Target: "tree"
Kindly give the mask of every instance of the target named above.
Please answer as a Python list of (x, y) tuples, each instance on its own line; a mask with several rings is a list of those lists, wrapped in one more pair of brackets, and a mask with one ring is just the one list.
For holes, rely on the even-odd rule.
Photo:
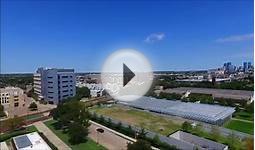
[(60, 126), (64, 127), (69, 125), (72, 122), (76, 122), (86, 127), (90, 126), (89, 125), (89, 113), (87, 109), (82, 102), (76, 101), (71, 101), (61, 104), (59, 104), (56, 109), (53, 110), (52, 113), (54, 119), (59, 121), (60, 125)]
[(186, 121), (182, 124), (182, 130), (188, 132), (191, 128), (192, 130), (192, 127), (190, 123)]
[(119, 129), (117, 130), (121, 129), (122, 125), (122, 123), (120, 122), (116, 125), (116, 129)]
[(38, 107), (36, 103), (34, 102), (32, 102), (29, 107), (29, 109), (33, 111), (38, 109)]
[(249, 150), (254, 150), (254, 142), (253, 138), (247, 138), (246, 140), (245, 138), (246, 149)]
[(212, 126), (211, 130), (211, 134), (213, 138), (213, 139), (218, 140), (220, 136), (220, 132), (218, 127), (214, 126)]
[(152, 143), (155, 145), (159, 145), (161, 142), (158, 135), (155, 135), (152, 140)]
[(23, 117), (18, 117), (14, 116), (14, 118), (7, 119), (4, 123), (5, 123), (4, 126), (8, 128), (8, 129), (12, 131), (13, 130), (19, 128), (23, 125), (24, 125), (24, 121), (25, 121)]
[(87, 98), (90, 97), (90, 90), (86, 87), (82, 87), (80, 88), (76, 88), (76, 95), (75, 98), (76, 96), (78, 101), (79, 100), (85, 97)]
[(4, 111), (4, 106), (2, 105), (0, 105), (0, 117), (5, 117), (6, 115)]
[(237, 140), (236, 136), (232, 130), (232, 133), (228, 135), (228, 144), (230, 148), (231, 149), (235, 149), (235, 144), (238, 143)]
[(78, 144), (85, 141), (88, 134), (88, 129), (83, 126), (80, 124), (76, 122), (72, 122), (74, 123), (69, 124), (69, 128), (68, 133), (70, 138), (69, 140), (71, 144)]
[(138, 139), (145, 139), (146, 137), (147, 132), (146, 132), (144, 128), (142, 128), (139, 132), (137, 138)]
[(152, 150), (151, 145), (150, 143), (144, 140), (138, 139), (136, 142), (132, 143), (128, 143), (127, 148), (129, 150)]

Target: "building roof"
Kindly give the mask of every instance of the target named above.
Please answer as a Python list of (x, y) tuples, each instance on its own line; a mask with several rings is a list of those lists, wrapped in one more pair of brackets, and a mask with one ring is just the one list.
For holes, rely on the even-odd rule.
[(126, 102), (120, 102), (137, 108), (139, 108), (157, 112), (166, 114), (179, 116), (182, 117), (189, 118), (206, 122), (214, 122), (220, 119), (224, 119), (229, 116), (234, 112), (235, 112), (235, 108), (216, 105), (202, 104), (197, 103), (183, 102), (175, 100), (169, 100), (159, 99), (148, 97), (143, 97), (139, 99), (134, 101)]
[(174, 138), (181, 141), (186, 142), (193, 145), (194, 149), (196, 146), (196, 148), (209, 150), (222, 150), (226, 148), (227, 148), (227, 146), (223, 144), (215, 142), (211, 140), (206, 139), (201, 137), (199, 137), (195, 135), (181, 131), (178, 131), (174, 133), (169, 136), (170, 137)]
[(34, 133), (31, 133), (23, 135), (18, 136), (13, 138), (13, 140), (17, 150), (33, 150), (37, 149), (44, 150), (51, 150), (51, 149), (48, 145), (41, 137), (37, 132), (32, 132)]

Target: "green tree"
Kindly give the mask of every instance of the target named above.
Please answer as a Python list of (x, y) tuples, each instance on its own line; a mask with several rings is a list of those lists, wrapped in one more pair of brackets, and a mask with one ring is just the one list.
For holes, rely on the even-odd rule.
[(38, 107), (36, 103), (34, 102), (32, 102), (29, 107), (29, 109), (33, 111), (38, 109)]
[(72, 122), (74, 123), (69, 124), (69, 128), (68, 133), (70, 138), (69, 140), (71, 144), (77, 144), (81, 143), (85, 141), (88, 134), (88, 129), (83, 126), (80, 124), (76, 122)]
[(152, 150), (151, 145), (150, 143), (144, 140), (138, 139), (136, 142), (132, 143), (128, 143), (127, 148), (129, 150)]
[(79, 88), (80, 87), (76, 88), (76, 96), (78, 100), (83, 99), (81, 98), (86, 98), (90, 97), (90, 91), (87, 87), (83, 87)]
[(218, 127), (216, 126), (212, 126), (211, 129), (211, 134), (213, 139), (218, 140), (220, 136), (220, 132)]
[(62, 103), (64, 104), (59, 104), (56, 109), (53, 110), (51, 114), (55, 120), (58, 120), (62, 127), (67, 126), (72, 122), (76, 122), (79, 123), (84, 126), (87, 127), (89, 126), (89, 113), (87, 109), (82, 102), (76, 101), (69, 101), (71, 102)]
[(192, 129), (192, 127), (190, 123), (186, 121), (182, 124), (182, 130), (187, 132)]
[(25, 121), (23, 117), (18, 117), (14, 116), (14, 118), (7, 119), (4, 123), (4, 126), (8, 128), (8, 129), (12, 131), (13, 130), (19, 128), (23, 125), (24, 125), (24, 121)]
[(155, 135), (152, 140), (152, 142), (153, 144), (158, 146), (158, 144), (159, 146), (161, 142), (158, 135)]
[(146, 137), (147, 132), (146, 132), (144, 128), (142, 128), (139, 132), (137, 138), (138, 139), (145, 139)]
[(2, 105), (0, 105), (0, 117), (5, 117), (6, 115), (4, 111), (4, 106)]

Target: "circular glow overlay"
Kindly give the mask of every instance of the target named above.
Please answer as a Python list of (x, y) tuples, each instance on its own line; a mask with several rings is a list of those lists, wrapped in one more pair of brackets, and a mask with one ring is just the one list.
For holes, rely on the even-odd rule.
[[(114, 99), (122, 101), (130, 101), (135, 100), (145, 95), (150, 88), (153, 81), (153, 74), (151, 66), (147, 58), (141, 53), (135, 50), (131, 49), (122, 49), (113, 53), (108, 57), (104, 63), (101, 73), (101, 77), (102, 83), (104, 87), (107, 91)], [(134, 74), (134, 77), (130, 79), (128, 83), (124, 85), (123, 82), (123, 76), (127, 75), (123, 71), (123, 67), (124, 63)]]

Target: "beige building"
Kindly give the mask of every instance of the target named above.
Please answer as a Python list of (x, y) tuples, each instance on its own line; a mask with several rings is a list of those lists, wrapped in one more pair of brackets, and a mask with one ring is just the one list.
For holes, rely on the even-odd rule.
[(5, 111), (7, 116), (10, 117), (12, 117), (24, 114), (27, 110), (27, 106), (28, 107), (26, 103), (27, 98), (26, 95), (23, 90), (17, 87), (7, 87), (5, 88), (1, 88), (0, 91), (0, 104), (4, 106), (4, 111)]

